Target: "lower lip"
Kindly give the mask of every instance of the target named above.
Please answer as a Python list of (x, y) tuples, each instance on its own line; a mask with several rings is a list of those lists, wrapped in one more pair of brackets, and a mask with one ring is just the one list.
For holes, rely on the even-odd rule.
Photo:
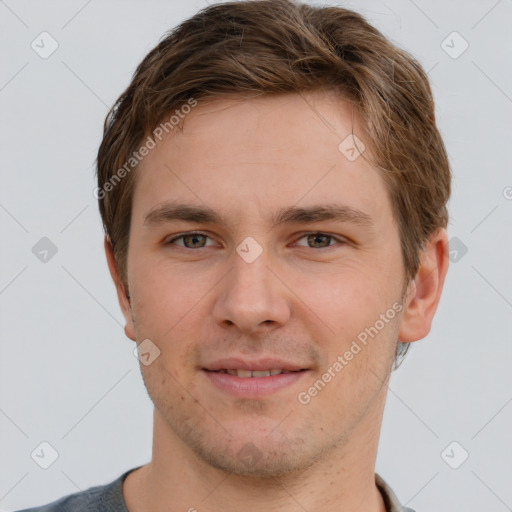
[(270, 395), (295, 383), (307, 373), (307, 370), (293, 372), (263, 377), (248, 377), (246, 378), (235, 376), (225, 373), (202, 370), (216, 387), (237, 397), (246, 398), (258, 398)]

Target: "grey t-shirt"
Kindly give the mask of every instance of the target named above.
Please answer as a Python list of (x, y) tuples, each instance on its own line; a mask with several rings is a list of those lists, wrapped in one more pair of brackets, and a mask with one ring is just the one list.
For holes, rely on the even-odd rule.
[[(105, 485), (92, 487), (87, 490), (64, 497), (44, 506), (21, 510), (17, 512), (129, 512), (126, 506), (122, 492), (122, 484), (127, 475), (139, 467), (136, 467), (125, 472), (113, 482)], [(402, 508), (396, 496), (391, 489), (380, 476), (376, 473), (376, 483), (383, 496), (388, 512), (415, 512), (409, 508)]]

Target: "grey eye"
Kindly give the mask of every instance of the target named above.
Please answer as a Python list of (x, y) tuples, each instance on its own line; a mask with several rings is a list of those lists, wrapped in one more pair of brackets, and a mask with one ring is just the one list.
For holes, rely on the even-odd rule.
[[(330, 242), (333, 241), (343, 242), (340, 240), (335, 238), (334, 236), (322, 233), (312, 233), (303, 236), (300, 240), (306, 239), (309, 248), (323, 248), (335, 245)], [(303, 246), (303, 244), (297, 244)]]
[[(191, 249), (196, 249), (206, 247), (207, 245), (206, 243), (209, 238), (208, 236), (200, 233), (189, 233), (176, 237), (169, 241), (170, 244), (174, 244), (179, 246)], [(182, 239), (183, 243), (177, 243), (175, 242)]]

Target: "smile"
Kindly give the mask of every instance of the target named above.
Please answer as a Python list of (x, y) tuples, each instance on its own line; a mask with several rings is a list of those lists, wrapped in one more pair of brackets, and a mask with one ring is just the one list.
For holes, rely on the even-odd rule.
[(271, 396), (290, 387), (304, 377), (308, 370), (291, 370), (279, 369), (259, 370), (237, 369), (229, 369), (209, 370), (203, 369), (202, 372), (207, 378), (209, 383), (217, 390), (237, 398), (253, 399), (257, 399)]
[(242, 378), (255, 377), (265, 377), (277, 375), (284, 373), (290, 373), (293, 371), (281, 369), (257, 370), (235, 369), (222, 369), (216, 371), (219, 373), (226, 373), (233, 376), (237, 376)]

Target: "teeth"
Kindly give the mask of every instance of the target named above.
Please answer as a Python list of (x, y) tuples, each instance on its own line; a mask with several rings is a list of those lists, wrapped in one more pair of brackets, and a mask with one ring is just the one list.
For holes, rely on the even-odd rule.
[(263, 377), (270, 376), (270, 370), (265, 370), (267, 371), (253, 371), (252, 374), (253, 377)]
[(242, 378), (255, 377), (264, 377), (278, 375), (284, 373), (291, 373), (291, 370), (273, 369), (266, 370), (260, 371), (253, 371), (242, 369), (224, 369), (218, 371), (221, 373), (226, 373), (233, 376), (237, 376)]
[(242, 377), (245, 378), (250, 377), (252, 376), (252, 372), (249, 370), (238, 369), (237, 371), (236, 369), (237, 375), (238, 377)]

